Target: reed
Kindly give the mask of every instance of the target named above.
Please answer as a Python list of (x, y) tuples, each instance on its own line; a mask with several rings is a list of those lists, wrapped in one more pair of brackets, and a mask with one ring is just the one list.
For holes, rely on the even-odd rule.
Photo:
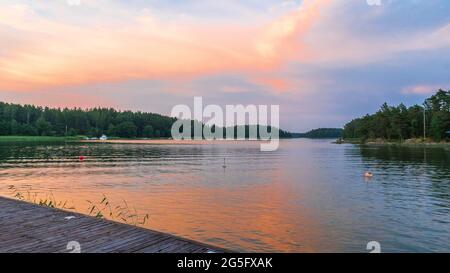
[(56, 199), (52, 192), (45, 194), (45, 197), (41, 197), (38, 193), (29, 188), (24, 190), (20, 190), (13, 185), (9, 185), (8, 189), (13, 197), (19, 200), (36, 204), (42, 206), (67, 210), (72, 210), (99, 218), (104, 218), (132, 225), (139, 226), (145, 225), (149, 219), (149, 214), (138, 213), (135, 207), (130, 207), (123, 198), (121, 203), (116, 205), (112, 204), (108, 197), (104, 193), (101, 200), (97, 202), (90, 200), (85, 200), (88, 204), (88, 208), (85, 212), (77, 210), (74, 205), (69, 205), (68, 200), (62, 201)]

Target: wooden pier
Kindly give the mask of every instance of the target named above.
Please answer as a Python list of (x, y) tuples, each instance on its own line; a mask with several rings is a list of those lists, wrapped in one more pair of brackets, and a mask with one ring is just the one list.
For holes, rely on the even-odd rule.
[(21, 201), (0, 197), (0, 253), (14, 252), (25, 253), (66, 253), (70, 252), (93, 253), (108, 253), (112, 252), (133, 253), (214, 253), (224, 252), (224, 250), (186, 239), (155, 231), (83, 215), (78, 213), (45, 207)]

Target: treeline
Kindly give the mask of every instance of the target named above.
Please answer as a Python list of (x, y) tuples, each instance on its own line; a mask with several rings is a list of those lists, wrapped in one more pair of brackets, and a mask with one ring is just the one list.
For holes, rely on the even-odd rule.
[(297, 138), (337, 138), (342, 137), (343, 129), (339, 128), (317, 128), (319, 129), (314, 129), (309, 131), (305, 133), (292, 133), (292, 137)]
[[(53, 108), (6, 103), (0, 102), (0, 135), (33, 136), (75, 136), (80, 135), (92, 137), (98, 137), (105, 133), (109, 137), (134, 138), (166, 138), (171, 137), (171, 128), (176, 119), (158, 114), (142, 112), (120, 111), (110, 108), (94, 108), (84, 110), (80, 108)], [(290, 133), (279, 129), (279, 134), (281, 138), (291, 137)], [(234, 131), (236, 136), (238, 127), (244, 127), (247, 137), (251, 126), (235, 126)], [(268, 131), (272, 130), (269, 126)]]
[(439, 90), (436, 94), (425, 100), (424, 106), (414, 105), (408, 108), (403, 104), (396, 106), (389, 106), (385, 103), (382, 105), (380, 110), (374, 114), (355, 119), (345, 125), (343, 135), (344, 138), (372, 139), (379, 138), (389, 140), (400, 140), (423, 137), (424, 131), (424, 108), (425, 112), (426, 137), (430, 137), (437, 141), (442, 140), (446, 138), (446, 131), (450, 130), (450, 91)]
[[(262, 137), (264, 138), (268, 138), (267, 134), (271, 134), (277, 132), (274, 130), (278, 130), (278, 138), (293, 138), (293, 133), (274, 127), (270, 126), (256, 125), (239, 125), (232, 127), (219, 127), (214, 125), (210, 126), (203, 124), (197, 121), (191, 121), (191, 138), (194, 138), (195, 125), (201, 126), (202, 136), (204, 138), (208, 138), (203, 135), (206, 126), (208, 132), (214, 133), (218, 130), (222, 130), (222, 138), (225, 139), (227, 138), (227, 132), (230, 128), (233, 132), (232, 134), (234, 138), (241, 138), (241, 134), (246, 139), (254, 138), (254, 135), (256, 131), (256, 138), (259, 139)], [(261, 132), (263, 132), (263, 136), (260, 135)], [(183, 126), (179, 129), (182, 130)]]
[(109, 108), (96, 108), (85, 110), (78, 108), (70, 109), (66, 108), (62, 109), (46, 108), (30, 105), (24, 105), (5, 103), (0, 102), (0, 135), (48, 136), (73, 136), (77, 135), (98, 136), (105, 134), (112, 136), (123, 137), (170, 137), (171, 126), (175, 119), (157, 114), (151, 113), (124, 111), (119, 111)]

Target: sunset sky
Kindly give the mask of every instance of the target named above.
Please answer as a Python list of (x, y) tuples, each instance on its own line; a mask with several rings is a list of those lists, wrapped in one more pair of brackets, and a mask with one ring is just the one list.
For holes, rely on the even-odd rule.
[(340, 127), (353, 118), (376, 110), (383, 103), (420, 103), (438, 88), (450, 89), (450, 0), (381, 0), (381, 6), (375, 0), (305, 0), (301, 1), (277, 0), (122, 0), (54, 0), (42, 1), (0, 0), (0, 101), (54, 106), (85, 107), (104, 106), (169, 114), (173, 106), (180, 103), (192, 105), (194, 96), (203, 96), (203, 104), (280, 104), (281, 128), (293, 131), (303, 131), (318, 127)]

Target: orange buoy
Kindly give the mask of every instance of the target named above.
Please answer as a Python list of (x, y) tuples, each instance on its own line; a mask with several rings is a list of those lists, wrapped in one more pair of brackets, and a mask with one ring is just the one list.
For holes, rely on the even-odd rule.
[(79, 161), (83, 161), (85, 157), (81, 155), (80, 157), (79, 155)]

